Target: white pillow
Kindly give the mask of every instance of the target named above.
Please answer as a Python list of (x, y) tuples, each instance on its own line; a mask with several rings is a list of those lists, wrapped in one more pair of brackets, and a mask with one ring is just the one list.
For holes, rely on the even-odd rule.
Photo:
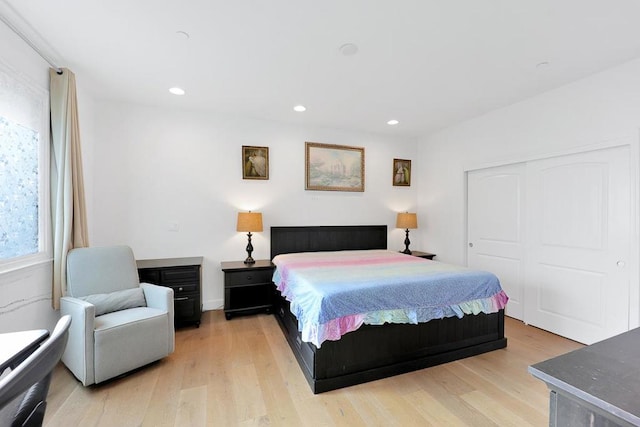
[(136, 307), (146, 307), (146, 302), (143, 290), (139, 287), (103, 294), (95, 294), (77, 298), (95, 305), (95, 315), (97, 316), (108, 313)]

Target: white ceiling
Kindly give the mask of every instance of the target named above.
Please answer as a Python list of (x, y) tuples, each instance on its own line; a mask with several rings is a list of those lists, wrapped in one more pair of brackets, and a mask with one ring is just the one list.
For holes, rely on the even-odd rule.
[[(69, 67), (97, 98), (126, 100), (144, 104), (207, 110), (269, 120), (415, 137), (536, 95), (640, 56), (640, 0), (225, 0), (0, 0), (0, 10), (60, 66)], [(344, 43), (355, 43), (359, 49), (357, 55), (345, 56), (338, 50)], [(188, 94), (179, 98), (167, 92), (172, 85), (184, 88)], [(304, 104), (308, 111), (298, 114), (291, 109), (296, 104)], [(385, 123), (393, 118), (401, 122), (393, 128)]]

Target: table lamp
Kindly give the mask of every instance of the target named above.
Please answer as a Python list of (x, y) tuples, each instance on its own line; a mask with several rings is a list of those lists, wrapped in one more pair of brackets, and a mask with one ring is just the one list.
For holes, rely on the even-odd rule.
[(237, 219), (237, 231), (242, 232), (248, 232), (248, 243), (246, 249), (248, 255), (244, 262), (246, 264), (252, 264), (256, 262), (252, 257), (253, 247), (251, 241), (252, 232), (263, 232), (262, 214), (258, 212), (250, 212), (239, 212)]
[(412, 253), (409, 247), (410, 242), (409, 237), (409, 229), (417, 229), (417, 217), (416, 213), (407, 213), (398, 213), (397, 216), (396, 228), (403, 228), (406, 232), (406, 236), (404, 241), (405, 247), (404, 251), (402, 253), (410, 255)]

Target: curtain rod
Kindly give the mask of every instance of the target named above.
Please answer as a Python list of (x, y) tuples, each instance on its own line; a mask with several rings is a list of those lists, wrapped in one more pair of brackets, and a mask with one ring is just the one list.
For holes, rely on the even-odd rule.
[(55, 69), (58, 74), (62, 74), (62, 69), (59, 67), (45, 54), (28, 38), (16, 27), (6, 18), (0, 13), (0, 20), (26, 43), (43, 59), (53, 68)]

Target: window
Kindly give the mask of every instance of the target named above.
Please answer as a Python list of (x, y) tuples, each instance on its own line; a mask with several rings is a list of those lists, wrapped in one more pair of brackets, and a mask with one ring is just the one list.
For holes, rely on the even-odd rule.
[(49, 149), (48, 92), (0, 62), (0, 272), (17, 268), (48, 259), (50, 239), (49, 234)]
[(37, 131), (20, 125), (0, 116), (0, 210), (3, 220), (0, 224), (0, 259), (8, 259), (37, 253), (39, 249), (38, 221), (39, 217), (39, 170), (38, 166), (39, 138)]

